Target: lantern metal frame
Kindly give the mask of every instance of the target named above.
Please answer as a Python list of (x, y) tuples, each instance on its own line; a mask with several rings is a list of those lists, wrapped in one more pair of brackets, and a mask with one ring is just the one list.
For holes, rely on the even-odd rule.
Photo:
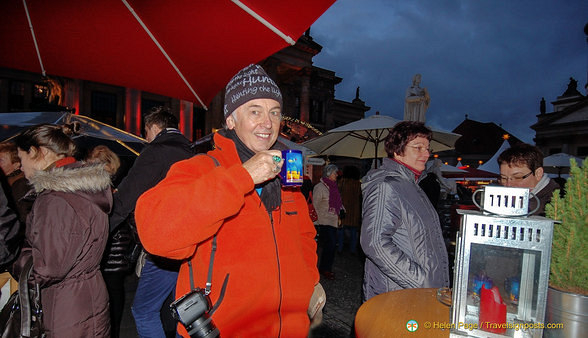
[[(457, 210), (461, 217), (460, 230), (457, 235), (451, 315), (452, 322), (450, 336), (455, 337), (471, 336), (480, 337), (542, 337), (542, 326), (544, 322), (554, 221), (545, 217), (527, 216), (529, 193), (528, 189), (487, 186), (483, 190), (481, 211)], [(491, 253), (515, 255), (520, 264), (519, 278), (520, 286), (515, 312), (507, 312), (505, 334), (497, 334), (482, 330), (479, 321), (479, 305), (472, 301), (472, 293), (469, 289), (473, 272), (472, 259), (491, 264), (498, 264), (502, 262), (487, 262), (493, 257)]]

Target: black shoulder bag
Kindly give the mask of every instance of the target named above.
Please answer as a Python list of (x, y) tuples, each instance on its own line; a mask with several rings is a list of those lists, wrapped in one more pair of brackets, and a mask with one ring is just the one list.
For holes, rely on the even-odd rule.
[(33, 289), (29, 289), (28, 280), (31, 274), (33, 266), (33, 259), (30, 257), (23, 268), (20, 275), (19, 282), (18, 291), (13, 293), (3, 308), (0, 312), (0, 331), (2, 334), (1, 338), (11, 338), (30, 337), (41, 338), (45, 336), (42, 324), (42, 312), (40, 298), (40, 288), (37, 283)]

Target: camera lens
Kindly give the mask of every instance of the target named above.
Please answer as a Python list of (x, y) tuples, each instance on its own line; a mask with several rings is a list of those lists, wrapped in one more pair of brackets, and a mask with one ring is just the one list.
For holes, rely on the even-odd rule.
[(188, 328), (188, 332), (191, 338), (215, 338), (221, 334), (214, 324), (211, 317), (206, 313), (199, 318)]

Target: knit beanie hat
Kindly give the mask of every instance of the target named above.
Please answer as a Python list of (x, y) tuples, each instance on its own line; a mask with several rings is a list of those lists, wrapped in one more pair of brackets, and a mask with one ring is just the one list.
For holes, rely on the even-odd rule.
[(226, 87), (224, 106), (224, 116), (226, 118), (235, 111), (238, 107), (247, 102), (254, 99), (273, 99), (279, 102), (282, 107), (282, 95), (280, 90), (276, 83), (270, 78), (261, 66), (255, 64), (251, 64), (238, 72), (228, 83)]

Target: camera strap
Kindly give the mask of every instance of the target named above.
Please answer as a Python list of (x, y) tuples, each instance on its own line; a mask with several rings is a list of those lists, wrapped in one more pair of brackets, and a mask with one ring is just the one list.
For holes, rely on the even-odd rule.
[[(205, 295), (209, 295), (211, 291), (212, 280), (213, 264), (215, 255), (217, 248), (217, 235), (215, 234), (213, 238), (212, 243), (209, 265), (207, 279), (205, 289)], [(226, 274), (225, 278), (217, 301), (209, 312), (211, 316), (223, 300), (226, 289), (228, 283), (228, 279), (230, 274)], [(189, 272), (190, 286), (193, 291), (195, 288), (193, 269), (191, 262), (191, 260), (188, 260)], [(221, 165), (216, 158), (208, 154), (202, 154), (211, 158), (214, 162), (216, 167)]]
[[(207, 280), (205, 290), (205, 295), (209, 295), (211, 291), (213, 266), (214, 258), (217, 247), (216, 241), (217, 239), (216, 233), (213, 238), (210, 259)], [(223, 300), (227, 285), (230, 274), (226, 274), (220, 293), (219, 297), (217, 301), (209, 312), (211, 316)], [(193, 274), (193, 269), (191, 261), (192, 260), (188, 260), (189, 271), (190, 285), (191, 289), (194, 290), (195, 286)]]

